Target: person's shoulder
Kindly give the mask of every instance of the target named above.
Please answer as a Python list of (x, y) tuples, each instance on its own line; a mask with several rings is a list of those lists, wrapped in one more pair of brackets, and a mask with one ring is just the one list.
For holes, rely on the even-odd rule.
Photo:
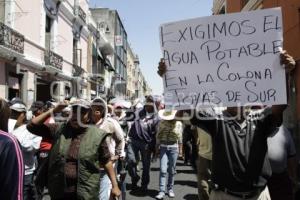
[(284, 125), (282, 124), (279, 129), (279, 131), (280, 135), (281, 135), (286, 138), (287, 138), (291, 137), (291, 133), (289, 129)]
[(119, 123), (116, 119), (109, 117), (105, 118), (105, 119), (103, 123), (105, 126), (106, 127), (110, 129), (114, 129), (115, 127), (119, 125)]
[(15, 144), (18, 144), (18, 142), (16, 138), (11, 134), (4, 132), (0, 130), (0, 146), (18, 146)]
[[(109, 134), (113, 134), (109, 132), (111, 131), (106, 130), (108, 129), (106, 128), (100, 128), (94, 125), (89, 125), (87, 129), (88, 132), (92, 132), (97, 134), (100, 135), (105, 134), (103, 135)], [(107, 123), (109, 123), (108, 121)]]
[(99, 128), (95, 125), (92, 124), (87, 126), (87, 131), (97, 131), (95, 132), (101, 131), (105, 131), (103, 130), (100, 128)]
[(160, 126), (167, 126), (171, 123), (169, 121), (165, 120), (160, 120), (159, 125)]
[(135, 113), (137, 114), (135, 115), (141, 118), (145, 116), (146, 116), (146, 110), (143, 108), (139, 108), (141, 109), (137, 109)]
[(13, 131), (12, 130), (12, 134), (14, 132), (20, 132), (21, 131), (22, 132), (27, 130), (27, 126), (28, 125), (24, 124), (20, 126)]
[(107, 123), (114, 124), (118, 123), (118, 121), (112, 117), (106, 117), (106, 119)]

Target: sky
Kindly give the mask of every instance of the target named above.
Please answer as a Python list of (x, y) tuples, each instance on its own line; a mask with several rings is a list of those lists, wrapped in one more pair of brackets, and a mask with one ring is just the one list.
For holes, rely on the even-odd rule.
[(129, 43), (134, 53), (138, 55), (140, 60), (140, 67), (148, 84), (149, 84), (152, 89), (154, 94), (160, 95), (163, 91), (162, 79), (157, 74), (157, 69), (158, 63), (163, 54), (160, 49), (159, 34), (159, 26), (164, 23), (211, 15), (212, 11), (213, 0), (90, 0), (90, 7), (104, 7), (117, 10), (127, 33)]

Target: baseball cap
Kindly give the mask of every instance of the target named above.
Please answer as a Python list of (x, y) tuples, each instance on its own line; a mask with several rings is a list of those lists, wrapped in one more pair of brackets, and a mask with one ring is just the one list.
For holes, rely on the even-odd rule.
[(38, 110), (42, 109), (45, 105), (42, 101), (37, 101), (33, 102), (29, 110), (35, 112)]
[(91, 107), (91, 103), (88, 101), (84, 99), (71, 99), (70, 104), (72, 107), (77, 106), (87, 109), (89, 109)]
[(26, 112), (27, 110), (25, 104), (21, 103), (17, 102), (19, 103), (14, 103), (14, 104), (10, 106), (10, 109), (15, 111), (18, 112)]

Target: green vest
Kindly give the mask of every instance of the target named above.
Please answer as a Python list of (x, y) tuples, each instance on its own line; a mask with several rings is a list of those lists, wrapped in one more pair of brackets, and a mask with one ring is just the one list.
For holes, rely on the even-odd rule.
[[(88, 128), (87, 127), (85, 135), (81, 139), (79, 152), (78, 159), (78, 171), (77, 194), (77, 199), (82, 200), (88, 200), (99, 199), (99, 190), (100, 176), (99, 169), (100, 171), (99, 154), (99, 147), (103, 140), (108, 134), (94, 126), (92, 126)], [(58, 130), (56, 134), (57, 136), (50, 153), (49, 160), (49, 166), (48, 183), (49, 193), (52, 199), (62, 199), (64, 195), (64, 191), (66, 184), (64, 169), (65, 164), (67, 155), (72, 138), (72, 133), (70, 129), (68, 129), (66, 124), (63, 124)]]

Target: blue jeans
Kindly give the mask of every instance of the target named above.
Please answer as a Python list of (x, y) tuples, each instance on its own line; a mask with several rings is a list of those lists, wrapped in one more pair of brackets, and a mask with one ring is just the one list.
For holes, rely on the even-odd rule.
[(101, 170), (100, 175), (100, 185), (99, 196), (99, 200), (109, 200), (112, 187), (111, 182), (106, 172), (104, 171), (106, 170)]
[(136, 159), (139, 155), (139, 153), (141, 154), (142, 164), (143, 165), (142, 180), (141, 186), (147, 188), (148, 185), (150, 181), (150, 174), (151, 154), (150, 145), (142, 141), (132, 140), (131, 140), (128, 145), (127, 153), (128, 171), (132, 179), (132, 183), (136, 185), (136, 182), (139, 178), (137, 171), (137, 163)]
[(165, 146), (160, 146), (160, 169), (159, 188), (160, 192), (165, 192), (166, 177), (168, 172), (168, 182), (167, 187), (168, 191), (173, 189), (174, 183), (174, 177), (176, 173), (176, 162), (178, 157), (179, 151), (178, 147), (177, 147), (173, 145), (167, 145)]

